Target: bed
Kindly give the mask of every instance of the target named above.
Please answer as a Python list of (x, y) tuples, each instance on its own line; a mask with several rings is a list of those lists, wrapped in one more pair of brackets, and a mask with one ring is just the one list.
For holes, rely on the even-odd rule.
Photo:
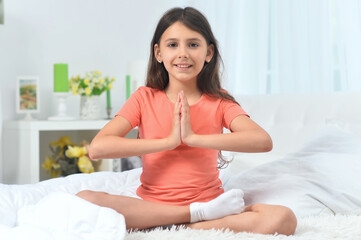
[(53, 179), (30, 185), (0, 185), (0, 239), (132, 239), (293, 239), (361, 239), (361, 167), (361, 93), (334, 93), (332, 94), (235, 96), (236, 98), (253, 119), (269, 132), (274, 142), (274, 149), (268, 153), (247, 154), (243, 153), (224, 153), (229, 158), (234, 158), (229, 167), (220, 171), (220, 177), (225, 189), (240, 188), (245, 192), (245, 204), (250, 204), (259, 202), (284, 205), (292, 208), (299, 220), (295, 235), (287, 237), (283, 235), (266, 235), (213, 230), (203, 231), (180, 228), (163, 229), (157, 228), (147, 231), (126, 232), (123, 216), (110, 209), (96, 206), (73, 195), (83, 189), (104, 191), (114, 194), (128, 194), (138, 188), (141, 169), (135, 169), (124, 172), (100, 172), (89, 174), (77, 174), (62, 178)]

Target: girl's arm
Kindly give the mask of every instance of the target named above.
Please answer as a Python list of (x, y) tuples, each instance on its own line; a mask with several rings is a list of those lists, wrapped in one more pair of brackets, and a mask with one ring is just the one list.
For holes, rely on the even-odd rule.
[(159, 139), (133, 139), (125, 138), (125, 136), (132, 128), (130, 122), (122, 116), (118, 116), (112, 119), (94, 138), (88, 148), (89, 157), (93, 160), (97, 159), (118, 158), (133, 156), (139, 156), (145, 154), (157, 152), (174, 149), (181, 144), (180, 133), (180, 100), (175, 105), (172, 131), (167, 138)]
[(191, 126), (189, 112), (189, 106), (186, 97), (181, 93), (181, 102), (182, 106), (181, 113), (182, 114), (181, 121), (181, 134), (182, 142), (191, 147), (198, 147), (237, 152), (264, 152), (271, 151), (273, 146), (272, 141), (267, 132), (247, 116), (243, 115), (238, 116), (232, 120), (230, 127), (231, 133), (207, 135), (198, 135), (193, 132)]
[(222, 134), (206, 135), (202, 135), (194, 134), (190, 136), (182, 141), (189, 146), (196, 147), (200, 147), (220, 150), (240, 152), (266, 152), (271, 151), (273, 146), (272, 141), (268, 133), (253, 121), (244, 115), (240, 115), (233, 120), (230, 125), (231, 133)]

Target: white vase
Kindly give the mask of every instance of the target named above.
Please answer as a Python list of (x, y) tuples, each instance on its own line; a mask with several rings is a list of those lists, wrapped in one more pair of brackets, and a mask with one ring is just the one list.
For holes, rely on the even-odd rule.
[(100, 119), (100, 96), (98, 95), (94, 95), (92, 96), (81, 96), (80, 109), (80, 118), (84, 120), (91, 120)]

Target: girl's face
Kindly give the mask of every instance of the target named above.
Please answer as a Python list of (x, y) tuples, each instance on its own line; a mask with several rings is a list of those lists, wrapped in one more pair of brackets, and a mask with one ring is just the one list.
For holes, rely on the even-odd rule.
[(163, 63), (168, 72), (170, 81), (180, 81), (185, 83), (191, 81), (196, 81), (198, 75), (201, 71), (205, 63), (212, 60), (214, 49), (213, 45), (208, 45), (205, 38), (199, 33), (190, 29), (180, 22), (176, 22), (169, 27), (168, 27), (161, 37), (159, 44), (155, 44), (154, 49), (155, 56), (158, 61)]

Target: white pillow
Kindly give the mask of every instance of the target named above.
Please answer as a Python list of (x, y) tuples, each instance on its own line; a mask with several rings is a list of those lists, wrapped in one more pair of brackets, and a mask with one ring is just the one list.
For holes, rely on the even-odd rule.
[(282, 159), (261, 165), (232, 177), (225, 186), (225, 190), (233, 188), (239, 188), (243, 190), (245, 194), (245, 201), (246, 205), (257, 203), (277, 204), (286, 206), (292, 209), (295, 213), (297, 217), (301, 217), (320, 214), (330, 210), (335, 213), (343, 213), (352, 212), (361, 209), (361, 188), (358, 184), (361, 180), (361, 139), (337, 128), (333, 127), (327, 127), (317, 134), (305, 144), (299, 151), (287, 155)]
[(232, 154), (233, 159), (231, 163), (230, 164), (231, 174), (234, 175), (246, 170), (248, 170), (255, 167), (265, 163), (280, 159), (284, 155), (277, 154), (272, 152), (258, 153), (236, 153), (236, 152)]

